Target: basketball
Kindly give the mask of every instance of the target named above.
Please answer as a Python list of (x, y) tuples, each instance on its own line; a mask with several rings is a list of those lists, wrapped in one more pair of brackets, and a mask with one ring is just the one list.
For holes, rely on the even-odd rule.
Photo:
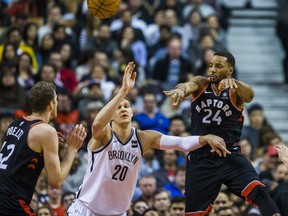
[(120, 5), (120, 0), (87, 0), (87, 3), (88, 9), (90, 12), (90, 13), (99, 18), (101, 18), (103, 19), (112, 17), (119, 9)]

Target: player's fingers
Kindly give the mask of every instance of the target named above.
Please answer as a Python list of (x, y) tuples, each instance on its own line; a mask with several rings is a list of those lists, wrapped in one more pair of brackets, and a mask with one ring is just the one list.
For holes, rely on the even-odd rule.
[(172, 91), (163, 91), (163, 93), (167, 96), (171, 96), (172, 95)]
[(218, 149), (216, 149), (215, 151), (221, 158), (222, 156), (222, 152)]
[(178, 97), (176, 99), (175, 103), (178, 104), (182, 101), (183, 98), (182, 97), (178, 95)]

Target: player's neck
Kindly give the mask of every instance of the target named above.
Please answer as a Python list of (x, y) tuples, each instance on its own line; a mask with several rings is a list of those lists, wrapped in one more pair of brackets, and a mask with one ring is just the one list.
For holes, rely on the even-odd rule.
[(127, 140), (128, 138), (131, 134), (131, 130), (132, 128), (131, 123), (118, 125), (119, 124), (114, 123), (114, 125), (112, 122), (112, 126), (111, 124), (113, 130), (119, 138), (123, 141)]
[(33, 119), (40, 119), (47, 123), (49, 122), (49, 116), (48, 116), (44, 114), (37, 113), (33, 113), (29, 116), (27, 116), (27, 118), (32, 120)]

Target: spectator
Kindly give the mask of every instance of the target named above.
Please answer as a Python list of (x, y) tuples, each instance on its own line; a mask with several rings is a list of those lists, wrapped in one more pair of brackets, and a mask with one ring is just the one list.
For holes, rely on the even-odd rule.
[(184, 196), (177, 196), (171, 199), (170, 213), (170, 216), (184, 216), (185, 214), (185, 200)]
[[(57, 24), (63, 23), (63, 19), (62, 12), (60, 5), (55, 4), (51, 4), (53, 5), (50, 5), (46, 8), (47, 12), (47, 16), (46, 23), (39, 28), (38, 31), (38, 37), (39, 43), (42, 41), (43, 37), (47, 34), (51, 34), (53, 30), (53, 27)], [(71, 31), (71, 29), (67, 28), (64, 30), (68, 33), (72, 32)]]
[(35, 211), (33, 212), (37, 212), (39, 207), (38, 195), (37, 192), (34, 192), (31, 200), (30, 207)]
[[(69, 69), (74, 68), (75, 64), (73, 49), (70, 43), (63, 42), (58, 48), (58, 52), (60, 53), (64, 68), (68, 68)], [(56, 42), (57, 44), (57, 41)]]
[(199, 41), (200, 34), (200, 30), (203, 25), (202, 17), (198, 9), (196, 8), (189, 13), (189, 14), (187, 18), (187, 22), (183, 25), (183, 32), (185, 32), (185, 34), (183, 34), (183, 49), (186, 51), (191, 43)]
[(154, 210), (154, 208), (149, 208), (145, 210), (143, 214), (143, 216), (161, 216), (156, 212), (158, 211)]
[(211, 62), (213, 55), (217, 52), (212, 48), (206, 48), (208, 49), (204, 49), (201, 56), (200, 62), (200, 66), (197, 68), (195, 73), (194, 74), (194, 75), (207, 76), (208, 76), (209, 64)]
[(17, 71), (18, 78), (17, 76), (17, 81), (22, 88), (28, 92), (32, 87), (35, 83), (35, 81), (34, 77), (37, 71), (34, 71), (32, 64), (32, 59), (30, 55), (28, 53), (24, 52), (19, 57)]
[(43, 81), (47, 82), (52, 83), (56, 86), (56, 93), (63, 91), (65, 91), (65, 88), (62, 87), (55, 83), (56, 79), (57, 71), (56, 67), (52, 64), (48, 63), (44, 63), (40, 69), (39, 74), (37, 74), (39, 81)]
[(65, 192), (62, 195), (61, 199), (61, 203), (63, 207), (65, 212), (67, 212), (67, 210), (71, 203), (74, 201), (75, 197), (75, 192), (69, 191)]
[[(62, 193), (71, 192), (76, 192), (81, 184), (82, 184), (84, 176), (86, 171), (87, 165), (86, 160), (87, 162), (87, 156), (86, 154), (81, 157), (79, 156), (81, 155), (76, 155), (76, 157), (75, 157), (68, 175), (64, 181), (62, 185)], [(66, 206), (69, 207), (69, 206), (70, 205)]]
[(61, 203), (61, 187), (59, 188), (52, 188), (49, 184), (48, 187), (48, 194), (49, 200), (46, 204), (50, 206), (52, 210), (54, 215), (61, 216), (66, 216), (66, 214), (64, 210), (64, 208)]
[(260, 180), (263, 179), (273, 179), (272, 172), (272, 171), (274, 168), (279, 162), (278, 152), (274, 146), (270, 145), (265, 148), (263, 156), (261, 157), (255, 165), (255, 168), (257, 172), (259, 175)]
[(156, 150), (152, 148), (151, 148), (147, 150), (143, 156), (142, 165), (140, 171), (139, 177), (150, 174), (154, 171), (158, 170), (160, 169), (160, 165), (159, 162), (156, 157), (155, 152)]
[(233, 213), (232, 209), (230, 207), (224, 206), (222, 207), (221, 207), (217, 210), (216, 214), (217, 212), (217, 216), (234, 216)]
[(163, 58), (156, 61), (155, 66), (151, 73), (153, 78), (158, 81), (162, 84), (164, 89), (169, 89), (174, 87), (178, 82), (182, 82), (187, 80), (187, 75), (193, 71), (193, 68), (191, 64), (188, 59), (181, 54), (182, 49), (181, 44), (181, 40), (182, 39), (177, 36), (172, 36), (174, 37), (171, 37), (167, 45), (168, 52)]
[(259, 146), (259, 134), (261, 129), (273, 130), (272, 126), (270, 125), (264, 115), (264, 111), (263, 107), (259, 104), (255, 103), (250, 106), (247, 110), (249, 121), (249, 125), (247, 125), (243, 126), (242, 133), (242, 137), (246, 138), (251, 144), (253, 148), (253, 155), (256, 156), (256, 152)]
[[(99, 29), (97, 35), (93, 36), (91, 36), (88, 40), (84, 50), (90, 51), (94, 51), (105, 52), (108, 56), (110, 58), (112, 57), (113, 53), (114, 50), (118, 48), (118, 46), (115, 40), (113, 38), (112, 40), (111, 31), (108, 24), (101, 24), (99, 27)], [(96, 19), (98, 18), (93, 18)]]
[(183, 117), (179, 115), (175, 115), (170, 118), (170, 121), (169, 134), (175, 136), (181, 136), (182, 133), (187, 131), (187, 130)]
[(278, 164), (273, 171), (274, 180), (274, 184), (272, 189), (271, 187), (271, 193), (270, 193), (273, 200), (274, 200), (280, 211), (281, 215), (288, 215), (288, 207), (287, 203), (288, 195), (288, 169), (285, 165), (281, 163), (282, 164)]
[(37, 38), (38, 25), (36, 23), (30, 22), (26, 24), (24, 29), (23, 32), (23, 40), (25, 43), (27, 45), (31, 47), (36, 55), (38, 62), (38, 36)]
[(46, 205), (39, 207), (37, 211), (37, 215), (40, 216), (54, 216), (54, 215), (53, 211), (51, 207), (47, 205)]
[(173, 183), (175, 180), (175, 176), (177, 168), (177, 161), (178, 155), (176, 150), (164, 150), (163, 153), (163, 164), (160, 169), (153, 172), (152, 175), (154, 175), (157, 180), (157, 186), (158, 188), (163, 187), (164, 183), (165, 184)]
[(139, 186), (141, 190), (142, 195), (138, 198), (140, 199), (140, 198), (144, 200), (148, 203), (149, 207), (152, 207), (153, 205), (153, 196), (156, 191), (157, 187), (157, 181), (155, 177), (151, 175), (144, 175), (140, 178), (139, 182)]
[(233, 204), (230, 200), (228, 195), (225, 192), (221, 191), (220, 191), (214, 202), (214, 212), (215, 212), (217, 216), (218, 214), (218, 213), (220, 209), (220, 208), (225, 207), (231, 208), (232, 204)]
[(146, 43), (148, 47), (151, 47), (155, 45), (159, 42), (160, 38), (160, 26), (164, 25), (166, 21), (165, 19), (165, 15), (164, 10), (158, 9), (157, 9), (153, 15), (154, 22), (148, 24), (146, 31), (145, 38), (146, 36)]
[[(9, 42), (13, 44), (17, 47), (17, 54), (20, 54), (24, 52), (27, 52), (30, 56), (32, 60), (32, 63), (34, 71), (37, 71), (38, 69), (38, 63), (36, 58), (36, 54), (35, 54), (33, 49), (29, 46), (25, 44), (22, 37), (22, 33), (20, 29), (16, 27), (11, 27), (7, 32), (7, 41), (5, 42)], [(0, 61), (2, 60), (3, 56), (4, 45), (2, 43), (0, 46)]]
[(135, 62), (138, 66), (137, 65), (138, 75), (138, 80), (143, 81), (144, 81), (146, 77), (145, 70), (147, 63), (147, 59), (148, 55), (147, 48), (144, 41), (137, 38), (135, 30), (130, 26), (126, 26), (122, 28), (122, 29), (119, 40), (118, 39), (118, 44), (121, 49), (127, 50), (131, 49), (131, 51), (134, 57), (135, 61)]
[(8, 112), (14, 113), (18, 108), (22, 109), (25, 107), (26, 101), (26, 94), (24, 89), (18, 84), (17, 79), (16, 66), (14, 65), (7, 64), (2, 66), (0, 69), (0, 109), (10, 111)]
[(164, 183), (163, 188), (170, 192), (170, 197), (173, 199), (175, 197), (183, 196), (184, 198), (185, 184), (185, 167), (178, 167), (175, 173), (175, 181), (173, 183), (165, 184)]
[(153, 205), (155, 209), (160, 216), (170, 216), (169, 212), (170, 204), (170, 195), (168, 191), (163, 189), (160, 189), (156, 191), (153, 197)]
[(137, 199), (137, 200), (133, 202), (132, 206), (133, 216), (139, 216), (143, 214), (145, 210), (149, 208), (148, 204), (145, 200), (141, 199)]
[(66, 135), (69, 131), (72, 128), (78, 123), (80, 119), (80, 115), (79, 110), (75, 109), (74, 100), (73, 96), (72, 96), (68, 90), (64, 89), (62, 90), (64, 91), (59, 91), (58, 94), (58, 113), (55, 122), (56, 125), (59, 130)]
[(14, 43), (8, 42), (4, 44), (3, 51), (3, 57), (1, 62), (1, 58), (0, 60), (1, 64), (17, 64), (18, 55), (17, 52), (17, 47)]
[(145, 37), (144, 37), (147, 25), (145, 22), (145, 21), (137, 19), (132, 19), (132, 11), (129, 9), (124, 9), (123, 11), (119, 12), (120, 14), (120, 18), (118, 19), (113, 20), (110, 25), (110, 28), (112, 32), (112, 39), (113, 37), (116, 41), (119, 40), (121, 33), (123, 28), (127, 26), (131, 26), (134, 30), (135, 32), (136, 38), (140, 40), (145, 41)]
[(145, 93), (143, 96), (144, 110), (143, 112), (134, 116), (134, 120), (139, 124), (141, 130), (145, 130), (149, 129), (158, 131), (162, 133), (167, 134), (168, 133), (169, 125), (169, 119), (161, 113), (158, 110), (157, 104), (156, 97), (154, 94), (150, 93)]
[(202, 17), (205, 19), (210, 15), (215, 14), (216, 14), (216, 12), (214, 8), (208, 4), (204, 3), (203, 0), (188, 0), (186, 4), (183, 9), (183, 14), (184, 18), (187, 18), (188, 15), (193, 9), (198, 8), (199, 12), (200, 12)]
[(47, 175), (45, 171), (42, 171), (42, 172), (39, 177), (36, 184), (35, 191), (37, 193), (38, 197), (38, 201), (40, 206), (46, 203), (48, 203), (49, 199), (48, 194), (48, 186)]
[(255, 156), (253, 155), (252, 146), (248, 139), (244, 138), (240, 139), (239, 143), (238, 143), (241, 149), (241, 152), (246, 158), (252, 162), (255, 160)]
[(61, 54), (56, 52), (52, 52), (49, 57), (49, 62), (55, 66), (57, 70), (57, 72), (55, 82), (58, 85), (62, 87), (64, 87), (70, 91), (70, 93), (73, 93), (78, 84), (78, 82), (75, 73), (71, 69), (67, 68), (64, 67), (64, 63), (62, 59)]
[(99, 81), (91, 79), (93, 80), (90, 80), (84, 81), (80, 83), (78, 88), (81, 89), (80, 92), (75, 95), (78, 101), (77, 109), (79, 110), (81, 118), (87, 118), (88, 116), (87, 109), (87, 105), (92, 102), (100, 102), (100, 103), (104, 102), (104, 98), (103, 93), (101, 90), (101, 86)]
[(109, 80), (107, 75), (106, 72), (103, 67), (98, 64), (96, 64), (92, 67), (91, 72), (91, 73), (86, 76), (83, 77), (83, 81), (88, 80), (94, 80), (94, 82), (96, 82), (100, 83), (100, 86), (104, 99), (105, 102), (109, 100), (111, 96), (112, 92), (112, 91), (115, 87), (115, 83)]

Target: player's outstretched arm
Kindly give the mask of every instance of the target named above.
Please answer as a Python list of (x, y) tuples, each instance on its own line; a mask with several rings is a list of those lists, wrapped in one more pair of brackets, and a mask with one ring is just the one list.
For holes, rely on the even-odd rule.
[(134, 71), (136, 64), (135, 66), (134, 62), (129, 62), (125, 69), (124, 76), (123, 75), (122, 85), (120, 89), (113, 99), (107, 104), (102, 108), (95, 118), (92, 125), (92, 136), (96, 139), (101, 139), (103, 135), (107, 133), (108, 128), (107, 127), (108, 124), (111, 120), (113, 115), (122, 101), (128, 93), (134, 87), (137, 73)]
[(192, 95), (196, 93), (204, 85), (209, 82), (209, 79), (205, 78), (201, 76), (195, 76), (187, 82), (177, 84), (175, 88), (171, 90), (167, 91), (163, 91), (165, 95), (170, 97), (171, 98), (172, 106), (178, 106), (181, 101), (186, 97), (192, 94)]
[(150, 147), (163, 150), (177, 150), (185, 152), (188, 151), (193, 151), (202, 147), (208, 143), (214, 151), (221, 157), (224, 156), (225, 158), (227, 154), (231, 154), (231, 152), (226, 149), (226, 144), (222, 138), (215, 135), (194, 136), (182, 137), (164, 135), (161, 133), (151, 130), (144, 131), (139, 131), (140, 137), (144, 146), (144, 151)]
[(280, 159), (284, 164), (287, 168), (288, 170), (288, 147), (282, 144), (281, 144), (279, 145), (278, 145), (275, 147), (278, 152), (279, 157)]

